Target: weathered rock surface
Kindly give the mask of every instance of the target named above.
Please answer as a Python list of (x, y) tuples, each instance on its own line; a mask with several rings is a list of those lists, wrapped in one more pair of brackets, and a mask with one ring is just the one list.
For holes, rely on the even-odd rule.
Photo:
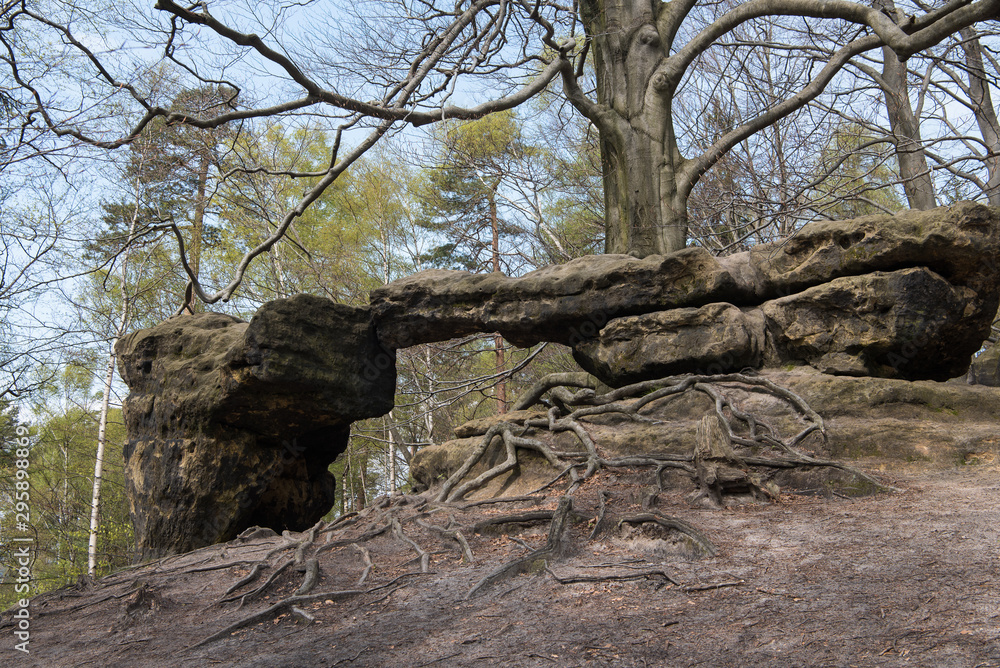
[(730, 304), (718, 303), (696, 308), (682, 308), (613, 320), (599, 332), (599, 336), (582, 341), (574, 346), (574, 357), (583, 368), (610, 385), (617, 387), (647, 379), (685, 373), (714, 374), (760, 366), (765, 345), (765, 328), (763, 315), (759, 309), (744, 311)]
[(968, 381), (971, 384), (975, 384), (996, 387), (1000, 387), (1000, 348), (995, 344), (991, 345), (977, 357), (973, 361), (969, 368)]
[(703, 248), (689, 248), (674, 254), (639, 259), (626, 255), (597, 255), (574, 259), (565, 264), (546, 267), (514, 279), (500, 274), (472, 274), (464, 271), (428, 270), (391, 283), (370, 293), (380, 339), (386, 346), (396, 349), (423, 343), (445, 340), (478, 332), (498, 332), (515, 345), (528, 346), (543, 341), (571, 344), (594, 335), (612, 318), (717, 301), (739, 301), (739, 288), (721, 264)]
[(971, 356), (981, 345), (983, 333), (980, 326), (969, 326), (977, 307), (977, 294), (970, 288), (952, 285), (928, 269), (916, 268), (890, 272), (876, 272), (861, 276), (840, 278), (791, 296), (767, 302), (762, 306), (774, 352), (781, 361), (805, 362), (826, 373), (912, 379), (946, 380), (965, 373)]
[(750, 251), (717, 260), (699, 247), (666, 256), (651, 256), (641, 260), (623, 255), (592, 256), (541, 269), (519, 278), (439, 270), (422, 272), (372, 291), (372, 303), (382, 343), (393, 348), (452, 338), (475, 332), (497, 332), (521, 347), (548, 340), (573, 346), (595, 336), (611, 319), (723, 302), (742, 308), (798, 293), (838, 278), (925, 267), (956, 287), (971, 289), (973, 294), (961, 327), (982, 340), (1000, 299), (1000, 213), (994, 208), (967, 202), (948, 208), (808, 224), (789, 240), (760, 246)]
[(174, 317), (152, 328), (136, 332), (118, 342), (119, 368), (131, 391), (124, 408), (130, 439), (125, 450), (127, 494), (141, 558), (152, 558), (230, 539), (251, 525), (300, 530), (316, 522), (333, 505), (334, 479), (326, 468), (346, 446), (351, 421), (386, 413), (392, 406), (395, 384), (394, 353), (379, 346), (369, 312), (304, 295), (266, 304), (248, 324), (228, 315), (208, 313)]
[(968, 287), (983, 296), (986, 303), (996, 298), (996, 277), (1000, 271), (1000, 209), (971, 202), (961, 202), (951, 206), (925, 211), (903, 211), (893, 215), (877, 215), (842, 221), (821, 221), (808, 224), (785, 241), (761, 245), (750, 251), (723, 258), (720, 262), (739, 284), (762, 300), (785, 296), (839, 277), (916, 267), (927, 267), (954, 285)]
[(736, 371), (750, 367), (808, 364), (826, 373), (891, 378), (945, 380), (965, 373), (971, 355), (980, 348), (984, 318), (976, 318), (978, 295), (970, 288), (953, 285), (924, 267), (838, 278), (789, 296), (765, 302), (761, 307), (739, 309), (729, 304), (712, 304), (699, 309), (687, 308), (612, 320), (597, 337), (574, 345), (574, 355), (580, 366), (615, 387), (647, 379), (682, 373), (712, 374)]

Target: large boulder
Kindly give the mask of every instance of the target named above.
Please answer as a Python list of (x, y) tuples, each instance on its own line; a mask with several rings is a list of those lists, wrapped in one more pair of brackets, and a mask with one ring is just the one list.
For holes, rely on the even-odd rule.
[(611, 386), (617, 387), (647, 379), (685, 373), (710, 374), (728, 372), (761, 365), (765, 344), (764, 318), (759, 309), (744, 311), (728, 303), (716, 303), (697, 308), (681, 308), (637, 316), (613, 319), (596, 337), (584, 340), (573, 346), (574, 357), (583, 368)]
[(500, 274), (472, 274), (464, 271), (426, 270), (374, 290), (371, 299), (380, 338), (384, 345), (397, 349), (413, 345), (450, 339), (478, 332), (498, 332), (515, 345), (530, 346), (542, 341), (572, 344), (595, 335), (612, 318), (720, 301), (738, 301), (741, 297), (738, 287), (716, 258), (702, 248), (691, 248), (669, 255), (638, 259), (628, 255), (600, 255), (578, 258), (561, 265), (548, 266), (514, 279)]
[(966, 316), (977, 309), (978, 294), (967, 287), (953, 285), (925, 267), (875, 273), (839, 278), (790, 296), (766, 302), (761, 308), (766, 318), (770, 343), (776, 357), (782, 362), (805, 362), (826, 373), (889, 378), (947, 380), (965, 372), (972, 354), (979, 349), (983, 338), (982, 321)]
[(574, 356), (582, 367), (613, 387), (669, 374), (729, 372), (749, 367), (808, 364), (827, 373), (891, 378), (945, 380), (963, 374), (988, 333), (1000, 299), (1000, 222), (997, 209), (964, 202), (951, 208), (809, 224), (786, 242), (758, 246), (750, 251), (719, 260), (739, 288), (736, 292), (760, 306), (755, 308), (745, 301), (613, 319), (596, 336), (574, 343)]
[(124, 407), (129, 440), (125, 448), (126, 487), (140, 558), (149, 559), (227, 540), (253, 525), (302, 531), (333, 507), (334, 480), (327, 466), (346, 448), (351, 422), (390, 411), (395, 389), (395, 353), (379, 346), (369, 310), (344, 306), (316, 297), (300, 295), (264, 305), (249, 323), (227, 315), (211, 313), (177, 316), (123, 338), (116, 347), (121, 374), (131, 390)]
[(687, 308), (612, 320), (597, 336), (574, 345), (574, 356), (580, 365), (606, 383), (616, 387), (653, 378), (683, 373), (707, 374), (733, 372), (743, 369), (808, 364), (825, 373), (890, 378), (944, 380), (963, 374), (972, 355), (981, 346), (983, 317), (969, 317), (979, 309), (978, 294), (968, 287), (954, 286), (932, 271), (922, 267), (838, 278), (789, 296), (764, 302), (761, 307), (739, 309), (729, 304), (714, 304), (696, 309)]

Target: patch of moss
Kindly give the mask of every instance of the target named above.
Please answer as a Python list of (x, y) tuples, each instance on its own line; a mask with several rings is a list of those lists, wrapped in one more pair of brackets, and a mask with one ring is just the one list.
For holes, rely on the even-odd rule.
[(828, 486), (832, 490), (849, 497), (862, 497), (869, 496), (882, 490), (878, 486), (867, 480), (853, 475), (850, 480), (846, 482), (836, 481), (828, 481)]

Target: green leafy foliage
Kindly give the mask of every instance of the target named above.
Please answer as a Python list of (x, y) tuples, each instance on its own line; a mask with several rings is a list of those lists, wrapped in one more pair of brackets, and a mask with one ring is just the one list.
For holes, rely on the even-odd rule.
[[(33, 553), (31, 595), (69, 584), (86, 573), (90, 507), (98, 415), (91, 394), (90, 371), (77, 365), (70, 365), (60, 379), (47, 387), (44, 399), (32, 407), (28, 472), (30, 485), (28, 502)], [(113, 411), (109, 421), (108, 438), (110, 455), (105, 463), (102, 499), (102, 520), (98, 535), (98, 575), (103, 575), (131, 563), (133, 539), (124, 490), (124, 476), (120, 453), (126, 437), (120, 411)], [(11, 455), (18, 424), (14, 407), (7, 402), (0, 410), (0, 433), (3, 445), (0, 455), (0, 471), (6, 481), (14, 480)], [(25, 534), (16, 530), (15, 501), (10, 487), (5, 486), (0, 489), (0, 537)], [(0, 608), (6, 608), (21, 596), (15, 592), (13, 579), (10, 574), (0, 582)], [(4, 565), (15, 563), (12, 558), (13, 542), (0, 538), (0, 559)]]

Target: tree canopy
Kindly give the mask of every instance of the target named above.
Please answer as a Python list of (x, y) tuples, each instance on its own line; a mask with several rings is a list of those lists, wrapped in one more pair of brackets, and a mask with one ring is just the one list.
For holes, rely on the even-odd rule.
[[(337, 134), (326, 164), (311, 168), (255, 161), (233, 141), (231, 169), (281, 178), (313, 178), (312, 185), (286, 207), (273, 229), (246, 249), (219, 290), (206, 290), (199, 279), (200, 234), (191, 235), (184, 263), (196, 296), (209, 303), (232, 298), (253, 258), (269, 250), (325, 191), (382, 138), (404, 129), (507, 112), (553, 87), (599, 131), (605, 194), (606, 251), (643, 255), (677, 250), (690, 242), (689, 202), (705, 175), (729, 154), (810, 107), (815, 120), (828, 121), (825, 107), (848, 115), (867, 80), (883, 90), (890, 138), (906, 185), (926, 176), (928, 155), (912, 121), (908, 67), (957, 35), (971, 76), (986, 67), (976, 27), (999, 16), (1000, 0), (967, 0), (898, 6), (884, 0), (871, 5), (843, 0), (673, 0), (589, 0), (579, 3), (479, 0), (456, 3), (374, 0), (356, 3), (180, 3), (160, 0), (151, 8), (113, 2), (99, 8), (56, 0), (8, 0), (0, 10), (7, 146), (17, 145), (20, 156), (79, 148), (116, 149), (163, 131), (171, 135), (162, 163), (185, 169), (196, 195), (192, 229), (201, 229), (209, 163), (222, 167), (216, 151), (220, 131), (233, 138), (275, 122), (302, 126), (303, 118), (318, 119)], [(959, 82), (952, 46), (937, 70), (954, 74), (953, 87), (980, 109), (988, 101), (990, 75)], [(993, 136), (984, 136), (976, 158), (987, 161)], [(780, 206), (795, 204), (786, 181)], [(771, 146), (782, 153), (793, 149), (776, 136)], [(700, 123), (711, 114), (715, 124)]]

